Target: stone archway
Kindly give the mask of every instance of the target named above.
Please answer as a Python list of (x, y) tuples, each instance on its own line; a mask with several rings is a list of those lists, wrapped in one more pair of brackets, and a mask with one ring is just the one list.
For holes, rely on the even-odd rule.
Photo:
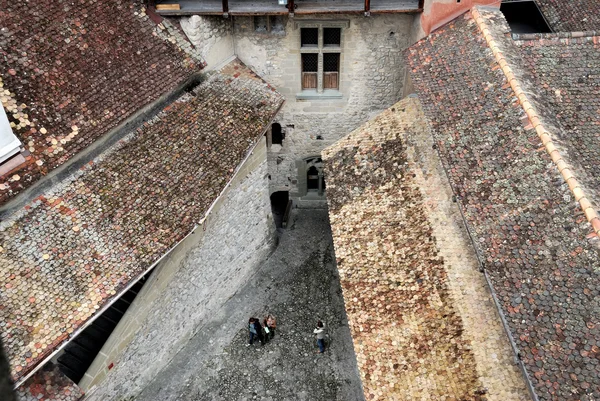
[(323, 196), (325, 188), (325, 185), (323, 169), (323, 163), (321, 157), (315, 157), (311, 158), (305, 159), (306, 165), (305, 171), (306, 173), (306, 194), (315, 193), (319, 195), (319, 196)]

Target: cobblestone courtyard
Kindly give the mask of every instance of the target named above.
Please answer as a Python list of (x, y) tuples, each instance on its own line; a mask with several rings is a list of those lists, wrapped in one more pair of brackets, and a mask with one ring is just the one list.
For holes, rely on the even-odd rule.
[[(137, 400), (311, 400), (362, 400), (363, 396), (342, 297), (326, 210), (301, 210), (295, 209), (288, 229), (282, 232), (278, 247), (244, 288), (226, 302), (220, 314), (205, 322), (198, 333), (151, 384), (144, 389)], [(253, 346), (245, 347), (248, 340), (246, 325), (249, 316), (262, 318), (268, 311), (277, 317), (278, 328), (275, 338), (263, 347), (257, 341)], [(317, 349), (312, 331), (318, 318), (324, 320), (329, 328), (330, 342), (327, 352), (322, 355), (315, 353)]]

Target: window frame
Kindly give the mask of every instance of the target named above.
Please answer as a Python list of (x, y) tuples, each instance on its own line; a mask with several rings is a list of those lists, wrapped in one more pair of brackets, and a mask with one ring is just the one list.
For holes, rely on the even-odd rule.
[[(349, 28), (350, 22), (346, 20), (303, 20), (294, 22), (294, 29), (299, 30), (298, 41), (299, 46), (300, 70), (300, 93), (296, 94), (296, 99), (341, 98), (342, 96), (340, 90), (342, 82), (341, 78), (343, 61), (344, 33), (344, 29)], [(317, 54), (317, 62), (318, 66), (317, 71), (317, 86), (316, 90), (311, 88), (304, 89), (304, 72), (302, 54), (309, 53)], [(325, 75), (324, 68), (324, 54), (335, 53), (339, 54), (338, 59), (337, 84), (337, 88), (324, 88), (324, 80)], [(303, 28), (318, 28), (318, 46), (302, 46), (301, 37)], [(333, 45), (324, 45), (324, 28), (340, 28), (340, 42), (339, 46)]]

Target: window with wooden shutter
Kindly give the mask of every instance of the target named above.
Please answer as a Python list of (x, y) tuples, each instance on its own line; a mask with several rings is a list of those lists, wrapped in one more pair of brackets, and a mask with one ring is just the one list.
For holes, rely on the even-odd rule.
[(323, 56), (323, 89), (338, 89), (339, 75), (339, 65), (340, 53), (325, 53)]
[(302, 93), (297, 93), (297, 99), (328, 98), (344, 98), (339, 91), (342, 82), (341, 78), (342, 60), (341, 56), (342, 46), (342, 29), (349, 27), (349, 21), (327, 21), (302, 20), (295, 22), (295, 27), (300, 30), (301, 84)]
[(318, 81), (318, 54), (314, 53), (306, 53), (302, 55), (302, 89), (316, 89)]

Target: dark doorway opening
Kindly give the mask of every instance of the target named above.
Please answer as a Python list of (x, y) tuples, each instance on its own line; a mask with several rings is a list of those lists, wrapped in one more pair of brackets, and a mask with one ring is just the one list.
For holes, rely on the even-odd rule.
[(289, 198), (289, 191), (279, 191), (273, 193), (270, 198), (271, 202), (272, 211), (276, 228), (282, 228), (283, 226), (286, 210), (288, 208)]
[(59, 355), (56, 361), (59, 368), (62, 372), (74, 382), (78, 383), (83, 377), (107, 340), (149, 277), (153, 270), (151, 270), (136, 283), (124, 294), (118, 299), (80, 334), (65, 346), (63, 353)]
[(521, 34), (526, 33), (548, 33), (552, 32), (543, 15), (537, 6), (534, 1), (511, 1), (502, 3), (500, 9), (504, 15), (513, 33)]
[(315, 166), (311, 166), (307, 171), (307, 188), (309, 191), (312, 190), (319, 190), (319, 172), (318, 170)]
[(271, 128), (272, 130), (272, 144), (282, 144), (283, 137), (281, 125), (278, 123), (274, 123)]

